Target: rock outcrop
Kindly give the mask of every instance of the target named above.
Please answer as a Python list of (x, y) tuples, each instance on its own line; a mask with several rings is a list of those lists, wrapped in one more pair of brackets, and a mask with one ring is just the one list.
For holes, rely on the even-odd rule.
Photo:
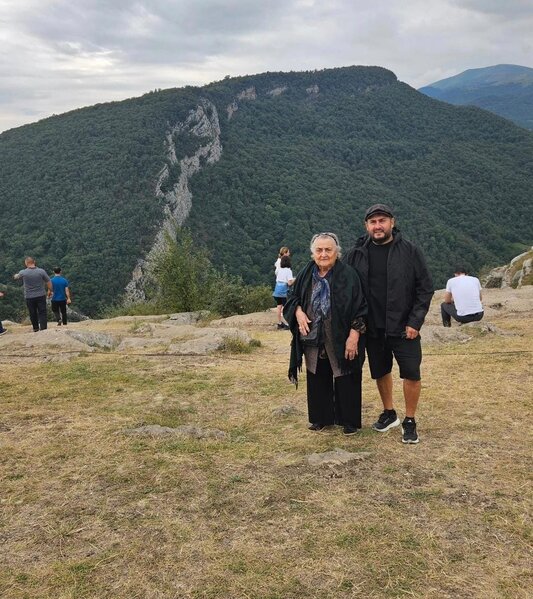
[[(155, 195), (164, 201), (165, 218), (152, 248), (145, 259), (139, 260), (132, 274), (132, 278), (125, 289), (126, 303), (132, 303), (145, 300), (145, 285), (150, 276), (151, 263), (161, 250), (164, 244), (165, 232), (173, 236), (177, 227), (181, 226), (189, 214), (192, 207), (192, 194), (189, 187), (189, 179), (200, 170), (203, 164), (209, 165), (219, 161), (222, 151), (218, 114), (215, 105), (207, 99), (202, 99), (196, 108), (192, 110), (183, 122), (178, 122), (167, 130), (165, 140), (167, 159), (157, 178), (155, 186)], [(191, 155), (178, 159), (175, 142), (183, 135), (199, 139), (200, 143), (198, 149)], [(179, 176), (177, 182), (168, 190), (164, 190), (171, 172), (179, 167)]]
[(257, 95), (256, 88), (252, 86), (240, 92), (234, 99), (226, 108), (228, 117), (228, 122), (233, 117), (234, 113), (238, 110), (240, 101), (248, 101), (257, 99)]
[(533, 246), (528, 252), (524, 252), (511, 260), (510, 264), (493, 269), (483, 278), (482, 283), (483, 287), (488, 288), (500, 288), (511, 287), (516, 289), (526, 285), (533, 285)]
[(284, 85), (282, 86), (278, 86), (267, 92), (267, 95), (274, 97), (278, 96), (282, 94), (288, 89), (288, 85)]

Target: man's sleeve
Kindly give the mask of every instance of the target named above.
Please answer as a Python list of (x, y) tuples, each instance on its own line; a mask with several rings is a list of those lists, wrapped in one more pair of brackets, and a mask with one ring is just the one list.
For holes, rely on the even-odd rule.
[(413, 263), (415, 270), (415, 296), (412, 308), (408, 319), (407, 326), (414, 328), (416, 330), (420, 330), (424, 322), (425, 317), (429, 309), (432, 297), (434, 292), (432, 279), (423, 255), (419, 249), (415, 246), (413, 256)]

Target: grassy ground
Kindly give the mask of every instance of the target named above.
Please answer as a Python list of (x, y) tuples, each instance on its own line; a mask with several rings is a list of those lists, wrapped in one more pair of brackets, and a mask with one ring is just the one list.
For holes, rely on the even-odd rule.
[[(356, 437), (344, 438), (339, 431), (316, 434), (306, 431), (305, 383), (296, 391), (286, 380), (287, 332), (254, 332), (263, 345), (248, 355), (221, 355), (211, 358), (129, 358), (112, 354), (82, 356), (68, 363), (2, 362), (0, 414), (0, 596), (12, 599), (136, 598), (291, 599), (340, 597), (386, 598), (390, 597), (511, 599), (531, 597), (531, 467), (531, 352), (532, 320), (515, 318), (494, 324), (522, 335), (477, 337), (466, 345), (426, 347), (423, 376), (423, 396), (418, 415), (421, 444), (403, 447), (398, 429), (381, 436), (368, 429), (380, 410), (376, 390), (366, 374), (364, 388), (364, 430)], [(169, 426), (194, 424), (227, 432), (226, 440), (185, 440), (177, 438), (142, 438), (125, 435), (123, 430), (142, 423)], [(370, 453), (370, 457), (347, 467), (311, 469), (304, 456), (336, 447)], [(290, 402), (301, 413), (275, 418), (271, 411)]]

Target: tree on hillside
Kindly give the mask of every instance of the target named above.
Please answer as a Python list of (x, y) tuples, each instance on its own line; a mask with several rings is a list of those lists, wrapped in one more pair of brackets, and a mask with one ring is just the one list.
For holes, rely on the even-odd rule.
[(163, 249), (156, 257), (152, 265), (151, 270), (157, 284), (156, 301), (163, 310), (171, 312), (186, 312), (205, 308), (208, 301), (208, 293), (213, 277), (213, 269), (206, 250), (193, 242), (192, 236), (189, 230), (177, 228), (174, 234), (165, 231)]
[(265, 310), (273, 305), (270, 287), (246, 285), (240, 277), (228, 274), (225, 270), (218, 272), (212, 265), (206, 249), (194, 242), (190, 230), (178, 228), (174, 232), (165, 234), (163, 247), (149, 267), (155, 284), (152, 301), (159, 312), (186, 312), (206, 309), (224, 317), (233, 315)]

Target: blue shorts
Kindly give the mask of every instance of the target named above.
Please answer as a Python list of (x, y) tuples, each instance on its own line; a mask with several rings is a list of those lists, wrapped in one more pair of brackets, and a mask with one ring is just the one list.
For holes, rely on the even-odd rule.
[(420, 372), (420, 367), (422, 359), (421, 343), (419, 334), (415, 339), (408, 339), (405, 337), (397, 337), (385, 336), (384, 331), (380, 330), (377, 336), (372, 336), (367, 333), (367, 352), (372, 379), (378, 379), (392, 372), (393, 356), (398, 364), (400, 374), (400, 378), (410, 380), (417, 381), (421, 379)]

